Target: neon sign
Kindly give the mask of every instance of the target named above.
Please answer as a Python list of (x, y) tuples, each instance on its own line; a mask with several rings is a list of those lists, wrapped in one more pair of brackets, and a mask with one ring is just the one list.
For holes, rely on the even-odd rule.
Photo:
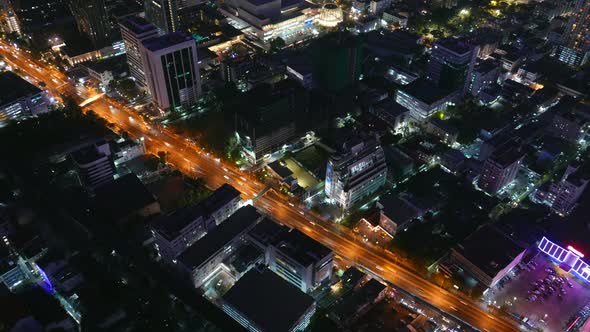
[(580, 257), (581, 258), (585, 257), (584, 256), (584, 254), (583, 254), (570, 245), (566, 248), (569, 250), (573, 253)]

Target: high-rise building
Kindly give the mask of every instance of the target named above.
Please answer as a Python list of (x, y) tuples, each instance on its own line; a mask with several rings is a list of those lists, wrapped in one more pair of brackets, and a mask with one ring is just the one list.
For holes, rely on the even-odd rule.
[(336, 33), (324, 37), (317, 40), (312, 46), (312, 74), (314, 83), (317, 87), (330, 92), (338, 92), (355, 84), (360, 78), (362, 71), (363, 48), (360, 38), (346, 33)]
[(387, 174), (387, 168), (383, 150), (376, 138), (372, 138), (364, 139), (359, 137), (350, 140), (343, 145), (341, 153), (329, 160), (327, 166), (325, 184), (325, 191), (326, 195), (331, 201), (345, 209), (350, 207), (365, 197), (375, 192), (385, 183)]
[(480, 188), (491, 195), (496, 194), (514, 180), (517, 174), (524, 156), (519, 149), (519, 148), (509, 144), (506, 144), (492, 153), (490, 157), (485, 160), (478, 182), (479, 189)]
[(588, 185), (589, 179), (578, 172), (578, 167), (569, 165), (567, 168), (560, 181), (550, 184), (547, 190), (539, 189), (534, 197), (538, 200), (548, 205), (556, 212), (562, 215), (565, 215), (571, 212)]
[(143, 68), (143, 64), (140, 49), (142, 41), (158, 36), (158, 31), (156, 27), (146, 20), (138, 16), (132, 16), (122, 20), (119, 24), (126, 51), (127, 61), (131, 75), (139, 86), (144, 87), (147, 85)]
[(70, 0), (70, 7), (80, 32), (88, 36), (93, 43), (94, 47), (98, 49), (107, 46), (111, 43), (111, 25), (108, 17), (104, 0)]
[(454, 37), (439, 40), (433, 45), (431, 57), (429, 61), (428, 78), (437, 84), (442, 90), (458, 90), (465, 94), (469, 89), (473, 68), (475, 64), (478, 52), (478, 47), (470, 44), (467, 41)]
[(195, 105), (201, 92), (201, 88), (196, 47), (196, 43), (190, 34), (181, 32), (174, 32), (162, 36), (150, 38), (142, 42), (141, 51), (142, 59), (146, 81), (154, 104), (161, 112), (188, 109)]
[(68, 6), (67, 0), (19, 0), (15, 1), (5, 0), (12, 8), (18, 18), (20, 24), (20, 28), (24, 31), (30, 32), (45, 29), (49, 26), (59, 21), (68, 21), (65, 18), (69, 17), (70, 13)]
[(145, 0), (144, 7), (146, 19), (156, 26), (160, 30), (165, 33), (180, 31), (183, 23), (181, 19), (183, 12), (203, 2), (200, 0)]
[(8, 71), (0, 73), (0, 127), (6, 122), (10, 120), (16, 120), (40, 114), (49, 111), (49, 101), (46, 93), (12, 72)]
[(573, 9), (566, 26), (566, 30), (563, 36), (563, 45), (558, 49), (560, 62), (561, 61), (574, 66), (579, 66), (587, 62), (590, 55), (590, 0), (576, 0)]

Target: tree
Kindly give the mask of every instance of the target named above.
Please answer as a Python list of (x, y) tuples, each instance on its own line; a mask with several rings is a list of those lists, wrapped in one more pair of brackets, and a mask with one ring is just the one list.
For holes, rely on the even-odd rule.
[(161, 164), (165, 165), (167, 160), (167, 155), (169, 154), (165, 151), (159, 151), (158, 150), (157, 155), (159, 159)]
[(285, 40), (280, 37), (279, 37), (272, 39), (270, 42), (270, 50), (272, 53), (276, 53), (277, 52), (286, 46), (286, 44)]

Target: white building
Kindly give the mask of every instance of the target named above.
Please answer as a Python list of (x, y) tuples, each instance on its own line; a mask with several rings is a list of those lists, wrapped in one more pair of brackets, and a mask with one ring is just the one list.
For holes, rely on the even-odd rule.
[(146, 80), (154, 105), (162, 112), (167, 112), (173, 110), (188, 109), (195, 105), (201, 93), (201, 85), (196, 47), (196, 42), (190, 34), (182, 32), (174, 32), (159, 37), (155, 37), (142, 41), (141, 52)]
[(109, 182), (113, 181), (115, 170), (111, 155), (112, 153), (108, 142), (102, 141), (83, 148), (73, 153), (72, 156), (81, 184), (90, 189), (94, 189)]
[(329, 160), (327, 166), (325, 184), (325, 192), (330, 201), (345, 209), (349, 208), (363, 198), (375, 192), (385, 183), (387, 174), (387, 168), (383, 150), (376, 138), (363, 139), (355, 138), (343, 144), (343, 151), (338, 155)]
[(156, 27), (141, 17), (133, 16), (124, 19), (119, 24), (123, 40), (125, 44), (127, 60), (130, 71), (130, 75), (134, 78), (138, 85), (144, 87), (147, 85), (143, 68), (143, 63), (140, 50), (141, 42), (150, 38), (158, 36), (158, 31)]

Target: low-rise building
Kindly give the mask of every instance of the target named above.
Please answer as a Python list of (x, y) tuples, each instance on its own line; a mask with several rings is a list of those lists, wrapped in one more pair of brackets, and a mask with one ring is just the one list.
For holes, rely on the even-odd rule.
[(433, 118), (426, 122), (425, 128), (426, 132), (437, 137), (440, 141), (449, 145), (456, 144), (459, 132), (455, 127), (446, 121), (441, 120), (438, 118)]
[(525, 254), (526, 250), (493, 226), (486, 225), (481, 227), (468, 237), (452, 250), (451, 255), (451, 260), (475, 277), (480, 283), (487, 287), (493, 287), (509, 273), (515, 266), (519, 264)]
[(316, 310), (316, 304), (312, 297), (302, 292), (292, 285), (266, 268), (259, 267), (253, 268), (240, 278), (228, 292), (222, 298), (222, 308), (225, 312), (248, 330), (254, 332), (295, 332), (305, 330)]
[(207, 233), (207, 235), (198, 240), (190, 246), (178, 256), (176, 260), (179, 270), (190, 278), (192, 284), (196, 287), (200, 287), (220, 266), (225, 259), (239, 246), (243, 243), (245, 234), (263, 218), (252, 205), (246, 205), (238, 210), (224, 222)]
[(404, 29), (407, 27), (408, 23), (408, 19), (409, 13), (405, 12), (401, 12), (397, 10), (393, 9), (385, 9), (383, 12), (382, 19), (386, 24), (391, 25)]
[(71, 156), (75, 166), (77, 174), (81, 184), (88, 189), (91, 190), (95, 189), (100, 186), (110, 182), (114, 179), (115, 169), (112, 158), (112, 154), (109, 143), (103, 140), (93, 144), (82, 148), (72, 153)]
[(486, 88), (491, 86), (496, 83), (499, 77), (500, 73), (500, 65), (496, 61), (490, 60), (486, 60), (477, 64), (474, 69), (472, 75), (470, 84), (469, 89), (472, 95), (477, 96), (480, 92)]
[(447, 110), (448, 106), (452, 105), (457, 94), (456, 92), (452, 92), (448, 93), (441, 90), (433, 83), (431, 81), (423, 79), (419, 79), (401, 88), (396, 92), (396, 102), (409, 110), (412, 117), (419, 122), (425, 121), (429, 117), (438, 112)]
[(370, 279), (359, 288), (352, 293), (345, 297), (332, 308), (329, 313), (328, 316), (341, 327), (349, 326), (361, 316), (368, 311), (375, 305), (385, 298), (387, 294), (387, 286), (374, 279)]
[(169, 215), (157, 218), (152, 224), (152, 233), (155, 239), (155, 245), (159, 255), (167, 262), (172, 262), (185, 250), (205, 235), (209, 231), (213, 229), (238, 210), (241, 205), (240, 192), (228, 184), (224, 184), (219, 188), (210, 196), (203, 201), (196, 205), (182, 208)]
[(0, 128), (9, 120), (17, 120), (47, 112), (49, 111), (49, 100), (45, 92), (41, 90), (12, 72), (8, 71), (0, 73)]

